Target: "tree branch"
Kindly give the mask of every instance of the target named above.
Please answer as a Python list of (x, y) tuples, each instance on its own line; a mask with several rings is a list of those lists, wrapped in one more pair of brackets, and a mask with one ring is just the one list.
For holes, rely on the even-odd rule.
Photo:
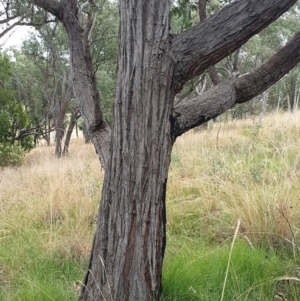
[(174, 77), (174, 91), (179, 92), (184, 84), (189, 80), (200, 74), (240, 47), (253, 36), (261, 31), (294, 5), (298, 0), (274, 0), (270, 1), (252, 0), (238, 0), (228, 5), (219, 12), (202, 23), (186, 31), (175, 36), (172, 43), (173, 59), (175, 64)]
[(59, 1), (55, 0), (33, 0), (33, 3), (38, 6), (44, 9), (55, 16), (56, 17), (61, 21), (63, 20), (63, 6)]
[(5, 24), (11, 21), (12, 20), (13, 20), (20, 17), (19, 15), (16, 15), (8, 17), (4, 19), (2, 19), (0, 20), (0, 24)]
[(172, 121), (173, 127), (172, 138), (174, 141), (177, 137), (191, 129), (218, 116), (236, 104), (246, 102), (265, 91), (286, 74), (300, 62), (300, 32), (295, 37), (265, 63), (260, 67), (251, 73), (232, 80), (223, 82), (217, 85), (210, 90), (204, 93), (199, 96), (175, 105), (172, 116)]
[(53, 20), (47, 20), (41, 23), (31, 22), (22, 22), (23, 18), (22, 19), (16, 22), (10, 26), (8, 27), (0, 33), (0, 38), (1, 38), (15, 27), (18, 26), (32, 26), (36, 27), (41, 26), (47, 23), (52, 23), (57, 21)]

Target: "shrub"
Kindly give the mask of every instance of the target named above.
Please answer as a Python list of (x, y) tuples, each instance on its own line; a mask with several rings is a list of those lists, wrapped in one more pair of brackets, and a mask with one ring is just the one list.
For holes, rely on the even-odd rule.
[(25, 153), (23, 148), (17, 144), (1, 143), (0, 144), (0, 167), (11, 166), (18, 166), (22, 165)]

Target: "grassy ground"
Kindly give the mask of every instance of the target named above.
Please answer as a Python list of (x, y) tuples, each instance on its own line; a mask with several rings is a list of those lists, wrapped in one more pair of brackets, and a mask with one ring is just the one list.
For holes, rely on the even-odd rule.
[[(172, 155), (167, 195), (168, 233), (163, 278), (164, 289), (163, 301), (202, 300), (300, 300), (300, 259), (298, 230), (300, 226), (300, 138), (300, 114), (276, 114), (265, 117), (261, 126), (252, 120), (210, 124), (207, 131), (193, 131), (179, 138), (175, 145)], [(83, 144), (81, 140), (72, 142), (69, 158), (54, 159), (53, 147), (38, 147), (27, 155), (24, 166), (16, 169), (7, 168), (0, 171), (0, 301), (76, 300), (80, 283), (84, 276), (94, 229), (94, 222), (100, 196), (103, 173), (92, 146)], [(240, 224), (237, 230), (238, 219)]]

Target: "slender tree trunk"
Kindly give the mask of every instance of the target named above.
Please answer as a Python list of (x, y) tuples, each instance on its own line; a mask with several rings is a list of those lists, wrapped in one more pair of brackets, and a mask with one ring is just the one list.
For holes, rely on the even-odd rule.
[(292, 75), (289, 89), (289, 101), (290, 105), (289, 106), (290, 112), (294, 112), (296, 99), (296, 77), (295, 79)]
[(71, 115), (69, 124), (65, 140), (64, 144), (63, 155), (65, 155), (68, 153), (69, 149), (69, 145), (72, 133), (77, 120), (80, 116), (80, 114), (77, 106), (73, 110)]
[(51, 133), (50, 128), (51, 130), (51, 124), (49, 119), (48, 122), (45, 123), (45, 138), (47, 146), (50, 146), (51, 142)]
[[(166, 184), (172, 146), (170, 135), (170, 117), (174, 94), (172, 93), (170, 76), (172, 69), (169, 46), (168, 23), (169, 10), (168, 1), (137, 1), (121, 1), (120, 7), (121, 15), (119, 61), (117, 91), (117, 100), (115, 105), (111, 160), (106, 171), (98, 222), (89, 272), (86, 277), (85, 284), (80, 300), (151, 300), (158, 299), (161, 288), (161, 276), (166, 237), (165, 228), (166, 221), (165, 202)], [(155, 35), (161, 38), (156, 39)]]
[(299, 88), (297, 84), (297, 80), (296, 79), (295, 90), (295, 98), (293, 110), (294, 113), (297, 112), (298, 108), (299, 98), (299, 91), (298, 93)]
[(84, 141), (86, 144), (91, 142), (91, 139), (90, 139), (86, 124), (85, 123), (83, 120), (82, 129), (84, 140)]
[(63, 115), (55, 116), (55, 155), (58, 159), (59, 158), (62, 156), (62, 142), (64, 135), (64, 113)]

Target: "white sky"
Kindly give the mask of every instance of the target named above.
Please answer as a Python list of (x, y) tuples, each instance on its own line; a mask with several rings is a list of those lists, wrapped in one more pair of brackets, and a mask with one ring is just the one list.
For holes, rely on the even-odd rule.
[(4, 35), (4, 37), (0, 38), (0, 48), (5, 49), (6, 49), (13, 46), (13, 47), (20, 48), (22, 44), (22, 43), (28, 36), (31, 30), (30, 27), (26, 26), (18, 26), (11, 31)]

